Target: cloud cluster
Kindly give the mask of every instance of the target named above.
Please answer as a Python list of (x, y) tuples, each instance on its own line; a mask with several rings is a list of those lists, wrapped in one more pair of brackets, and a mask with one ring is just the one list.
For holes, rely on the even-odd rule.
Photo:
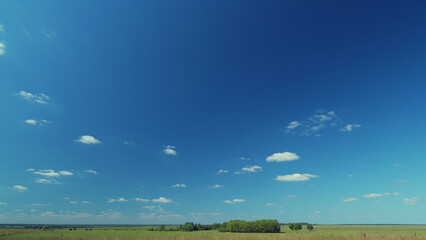
[(402, 200), (400, 201), (406, 205), (416, 205), (418, 201), (419, 203), (420, 199), (419, 197), (415, 197), (411, 198), (405, 198)]
[(227, 204), (233, 204), (245, 202), (247, 200), (241, 199), (234, 199), (230, 200), (224, 200), (223, 202)]
[(177, 147), (169, 145), (167, 146), (163, 149), (163, 153), (167, 155), (173, 155), (173, 156), (177, 155), (177, 153), (175, 149)]
[(27, 123), (26, 124), (35, 126), (36, 125), (43, 125), (49, 123), (51, 123), (47, 120), (40, 120), (28, 119), (23, 121), (25, 122), (23, 123)]
[(136, 201), (143, 202), (147, 202), (164, 203), (172, 203), (174, 202), (170, 199), (164, 197), (160, 197), (159, 198), (149, 199), (141, 198), (137, 198), (133, 199)]
[(170, 187), (175, 188), (184, 188), (188, 186), (185, 184), (175, 184)]
[(366, 194), (362, 195), (362, 197), (367, 198), (376, 198), (386, 196), (398, 196), (401, 194), (397, 192), (393, 192), (395, 193), (374, 193)]
[(230, 171), (223, 169), (221, 169), (217, 171), (217, 175), (218, 174), (228, 173)]
[(248, 172), (253, 173), (264, 170), (262, 168), (262, 167), (255, 165), (253, 166), (247, 166), (242, 168), (241, 171), (244, 172)]
[(357, 124), (347, 124), (347, 125), (341, 128), (340, 131), (345, 132), (350, 132), (354, 130), (355, 128), (359, 128), (363, 125)]
[(39, 94), (35, 94), (28, 92), (24, 91), (20, 91), (17, 93), (17, 97), (18, 96), (28, 101), (29, 101), (41, 104), (47, 104), (50, 99), (51, 98), (47, 95), (43, 93)]
[(271, 162), (279, 162), (292, 161), (297, 160), (301, 157), (296, 154), (296, 153), (287, 152), (284, 152), (280, 153), (275, 153), (271, 155), (266, 158), (266, 161)]
[(73, 141), (81, 143), (86, 144), (100, 144), (101, 142), (101, 141), (92, 136), (88, 135), (83, 135), (78, 138)]
[(313, 178), (317, 178), (319, 177), (318, 175), (308, 174), (301, 174), (296, 173), (289, 175), (285, 175), (277, 176), (275, 179), (275, 180), (285, 182), (292, 182), (307, 181)]

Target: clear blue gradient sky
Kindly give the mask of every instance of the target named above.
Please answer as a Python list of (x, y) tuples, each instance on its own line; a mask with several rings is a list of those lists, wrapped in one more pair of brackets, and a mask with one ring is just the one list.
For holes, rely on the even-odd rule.
[(272, 218), (284, 222), (343, 223), (407, 223), (426, 224), (425, 158), (426, 86), (426, 1), (159, 1), (0, 1), (0, 223), (181, 223), (188, 221), (207, 223), (238, 219)]

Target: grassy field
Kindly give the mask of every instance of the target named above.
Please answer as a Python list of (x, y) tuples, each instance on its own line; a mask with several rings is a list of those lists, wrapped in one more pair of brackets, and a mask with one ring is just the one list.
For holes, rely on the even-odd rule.
[(397, 240), (422, 239), (426, 240), (426, 226), (388, 225), (351, 225), (349, 226), (325, 225), (323, 226), (315, 226), (315, 230), (310, 232), (305, 230), (294, 232), (284, 226), (281, 233), (268, 234), (250, 233), (223, 233), (215, 231), (179, 232), (175, 231), (171, 232), (147, 231), (147, 229), (142, 227), (124, 228), (102, 228), (90, 230), (80, 229), (71, 231), (67, 229), (47, 230), (26, 230), (0, 229), (0, 239), (23, 240), (23, 239), (36, 240), (55, 240), (59, 239), (68, 240), (134, 240), (138, 239), (187, 240), (197, 239), (234, 240), (244, 239), (251, 240), (273, 240), (277, 239), (300, 240), (324, 240), (328, 239), (333, 240), (362, 240), (377, 240), (382, 239)]

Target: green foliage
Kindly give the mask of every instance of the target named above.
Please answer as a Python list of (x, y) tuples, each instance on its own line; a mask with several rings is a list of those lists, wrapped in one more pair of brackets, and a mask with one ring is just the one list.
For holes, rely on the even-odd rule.
[(276, 220), (267, 220), (247, 221), (237, 220), (233, 220), (228, 222), (223, 223), (221, 228), (219, 228), (219, 231), (224, 232), (241, 232), (254, 233), (252, 232), (261, 233), (273, 233), (280, 232), (280, 225), (278, 221)]
[(187, 231), (190, 232), (196, 230), (196, 227), (194, 223), (190, 222), (186, 222), (183, 226), (182, 229), (183, 231)]
[(290, 230), (295, 231), (301, 230), (302, 228), (302, 224), (300, 223), (289, 223), (288, 226), (290, 229)]
[(307, 224), (306, 227), (306, 229), (310, 231), (314, 229), (314, 226), (311, 224)]
[(159, 227), (159, 231), (165, 231), (166, 229), (165, 225), (160, 225)]

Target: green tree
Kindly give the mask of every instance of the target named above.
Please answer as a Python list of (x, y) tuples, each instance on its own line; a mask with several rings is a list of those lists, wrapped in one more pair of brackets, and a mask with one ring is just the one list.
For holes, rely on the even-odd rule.
[(306, 229), (310, 231), (314, 229), (313, 225), (311, 224), (307, 224), (306, 227)]
[(194, 231), (195, 229), (195, 224), (191, 222), (187, 222), (183, 225), (182, 230), (185, 231)]

